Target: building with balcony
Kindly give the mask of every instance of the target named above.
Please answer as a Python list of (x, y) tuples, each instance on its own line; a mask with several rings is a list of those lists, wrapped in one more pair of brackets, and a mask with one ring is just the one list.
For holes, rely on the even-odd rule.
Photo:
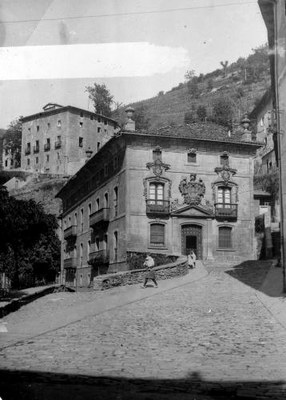
[[(254, 216), (253, 189), (254, 157), (260, 145), (249, 134), (247, 127), (236, 132), (230, 132), (225, 128), (212, 123), (195, 123), (190, 125), (163, 128), (154, 132), (124, 131), (106, 143), (67, 183), (57, 195), (63, 201), (62, 225), (64, 232), (72, 226), (76, 226), (76, 236), (73, 241), (64, 239), (62, 245), (62, 269), (65, 282), (72, 285), (75, 280), (84, 286), (89, 285), (94, 276), (100, 273), (128, 270), (130, 268), (129, 261), (131, 256), (144, 252), (174, 255), (188, 254), (192, 248), (199, 259), (239, 260), (255, 258), (254, 241)], [(77, 263), (71, 274), (65, 274), (64, 264), (70, 257), (76, 253)]]
[(56, 174), (61, 175), (72, 175), (78, 171), (84, 164), (88, 155), (95, 154), (114, 134), (118, 129), (116, 121), (104, 116), (72, 106), (61, 106), (57, 104), (50, 103), (43, 107), (43, 111), (33, 115), (27, 116), (22, 119), (22, 142), (21, 169), (33, 172)]

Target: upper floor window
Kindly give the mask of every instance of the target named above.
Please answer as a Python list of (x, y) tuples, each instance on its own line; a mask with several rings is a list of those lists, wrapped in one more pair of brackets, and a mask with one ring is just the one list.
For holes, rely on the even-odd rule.
[(75, 213), (74, 216), (74, 225), (78, 226), (77, 225), (78, 221), (77, 220), (77, 213)]
[(83, 117), (84, 116), (82, 111), (80, 114), (80, 117)]
[(118, 252), (118, 233), (116, 230), (114, 233), (113, 245), (114, 247), (114, 259), (117, 260)]
[(83, 122), (79, 122), (80, 127), (84, 126), (83, 125)]
[(165, 225), (163, 224), (158, 223), (154, 223), (150, 225), (150, 245), (157, 246), (164, 246), (165, 242)]
[(37, 132), (39, 132), (40, 128), (38, 124), (37, 127)]
[(83, 147), (83, 137), (79, 137), (79, 147)]
[(218, 206), (225, 207), (229, 207), (231, 203), (231, 188), (227, 187), (218, 187), (217, 198)]
[(228, 166), (229, 164), (229, 157), (227, 153), (223, 153), (220, 157), (220, 165), (223, 166)]
[(223, 226), (224, 227), (219, 227), (219, 231), (218, 244), (219, 248), (224, 249), (228, 249), (232, 248), (232, 229), (231, 227)]
[(117, 216), (118, 214), (118, 187), (115, 187), (114, 190), (114, 216)]
[(164, 185), (163, 183), (151, 182), (149, 186), (149, 200), (151, 200), (151, 203), (156, 204), (158, 204), (163, 203), (164, 197)]
[(61, 120), (58, 120), (57, 125), (59, 127), (61, 127), (62, 123), (61, 124)]
[(91, 206), (92, 208), (91, 203), (89, 203), (88, 206), (88, 216), (92, 215), (91, 214)]
[(80, 212), (80, 227), (82, 233), (83, 231), (83, 209), (81, 209)]
[(158, 145), (153, 151), (153, 159), (154, 161), (159, 160), (163, 161), (162, 160), (162, 151), (160, 147)]
[(109, 207), (109, 198), (108, 193), (105, 193), (104, 198), (104, 207), (107, 208)]
[(99, 210), (99, 206), (100, 202), (99, 203), (99, 198), (96, 199), (96, 203), (95, 206), (97, 212)]
[(197, 159), (197, 156), (195, 151), (189, 151), (187, 155), (187, 159), (188, 163), (196, 163)]

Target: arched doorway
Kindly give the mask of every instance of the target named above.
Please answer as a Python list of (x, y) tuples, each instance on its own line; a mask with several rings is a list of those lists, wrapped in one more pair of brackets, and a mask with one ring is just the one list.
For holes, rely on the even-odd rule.
[(198, 259), (202, 259), (203, 252), (202, 243), (202, 228), (200, 225), (191, 224), (182, 226), (181, 239), (182, 254), (186, 254), (185, 255), (189, 254), (192, 249), (195, 253)]

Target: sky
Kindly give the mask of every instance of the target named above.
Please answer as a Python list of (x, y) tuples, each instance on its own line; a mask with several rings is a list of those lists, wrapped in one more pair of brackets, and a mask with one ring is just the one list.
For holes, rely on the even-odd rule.
[(63, 105), (73, 105), (81, 108), (93, 110), (92, 105), (85, 90), (86, 86), (96, 83), (105, 83), (116, 101), (125, 104), (155, 96), (161, 91), (167, 91), (185, 80), (184, 76), (187, 70), (194, 70), (197, 75), (220, 68), (220, 61), (234, 62), (240, 57), (246, 57), (257, 47), (267, 42), (267, 32), (256, 0), (1, 0), (0, 5), (0, 128), (6, 128), (9, 122), (21, 115), (25, 116), (40, 112), (45, 104), (52, 102)]

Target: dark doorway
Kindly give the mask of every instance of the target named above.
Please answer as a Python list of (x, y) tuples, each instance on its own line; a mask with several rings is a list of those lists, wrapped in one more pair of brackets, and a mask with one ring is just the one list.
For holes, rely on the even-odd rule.
[(181, 242), (182, 246), (182, 254), (186, 254), (185, 255), (189, 254), (192, 249), (195, 253), (198, 259), (202, 259), (202, 227), (197, 225), (183, 225), (182, 228)]

